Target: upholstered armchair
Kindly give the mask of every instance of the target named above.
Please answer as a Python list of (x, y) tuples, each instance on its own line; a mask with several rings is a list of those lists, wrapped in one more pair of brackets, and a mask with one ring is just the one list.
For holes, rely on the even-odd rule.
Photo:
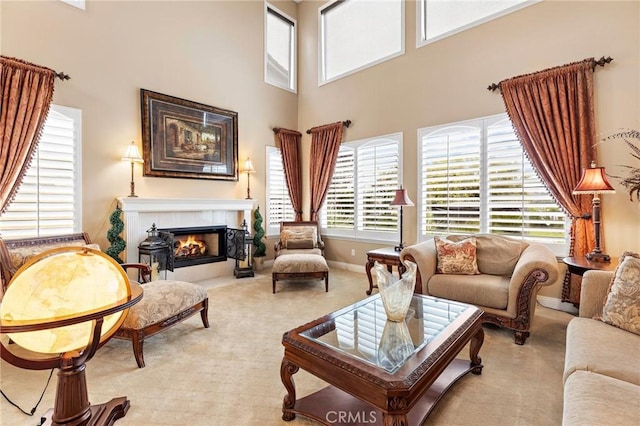
[(522, 345), (530, 334), (530, 328), (536, 305), (536, 295), (541, 287), (555, 282), (559, 275), (558, 261), (550, 249), (540, 244), (530, 244), (520, 240), (494, 235), (482, 235), (450, 235), (445, 239), (458, 244), (469, 237), (475, 237), (474, 256), (462, 255), (459, 259), (473, 260), (477, 268), (464, 274), (456, 273), (438, 273), (438, 263), (444, 260), (439, 258), (434, 239), (407, 247), (401, 253), (401, 260), (410, 260), (418, 265), (415, 292), (475, 305), (484, 310), (483, 321), (514, 330), (515, 343)]
[(319, 230), (319, 223), (311, 221), (286, 221), (280, 223), (280, 239), (274, 244), (275, 257), (286, 254), (313, 254), (324, 255), (324, 244), (321, 238)]

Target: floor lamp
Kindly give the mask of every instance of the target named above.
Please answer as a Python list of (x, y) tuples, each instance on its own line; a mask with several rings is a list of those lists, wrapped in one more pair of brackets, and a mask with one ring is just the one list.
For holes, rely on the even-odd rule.
[(615, 193), (615, 190), (607, 180), (604, 167), (596, 167), (595, 162), (591, 162), (591, 167), (583, 170), (581, 179), (576, 187), (573, 191), (573, 194), (593, 194), (592, 206), (592, 218), (594, 227), (595, 241), (595, 246), (592, 252), (586, 254), (586, 258), (591, 261), (602, 262), (610, 262), (610, 256), (603, 253), (600, 247), (600, 202), (599, 193)]
[(395, 199), (391, 202), (391, 206), (400, 206), (400, 241), (399, 245), (394, 247), (394, 250), (400, 252), (404, 248), (403, 239), (403, 206), (414, 206), (408, 195), (406, 189), (401, 188), (396, 191)]

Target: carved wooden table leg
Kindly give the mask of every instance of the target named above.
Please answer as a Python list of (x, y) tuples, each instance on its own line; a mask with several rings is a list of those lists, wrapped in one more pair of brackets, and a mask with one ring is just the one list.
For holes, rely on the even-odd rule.
[(371, 269), (372, 269), (374, 265), (374, 261), (369, 259), (366, 264), (365, 269), (368, 278), (369, 284), (369, 288), (366, 292), (367, 295), (371, 295), (373, 288), (373, 279), (371, 273)]
[(283, 399), (283, 411), (282, 420), (289, 421), (295, 419), (295, 414), (286, 410), (294, 409), (296, 398), (295, 385), (292, 376), (299, 370), (298, 366), (292, 363), (285, 357), (282, 361), (281, 366), (281, 380), (288, 392)]
[(481, 359), (478, 355), (484, 340), (484, 331), (481, 326), (478, 331), (472, 338), (470, 344), (470, 355), (472, 371), (473, 374), (480, 375), (482, 371), (483, 366), (481, 363)]

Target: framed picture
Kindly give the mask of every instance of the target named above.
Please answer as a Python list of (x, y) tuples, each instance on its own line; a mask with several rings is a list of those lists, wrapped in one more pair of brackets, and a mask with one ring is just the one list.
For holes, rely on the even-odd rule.
[(238, 160), (238, 142), (237, 113), (235, 112), (141, 89), (143, 160), (144, 158), (144, 176), (225, 180), (238, 180), (237, 164)]

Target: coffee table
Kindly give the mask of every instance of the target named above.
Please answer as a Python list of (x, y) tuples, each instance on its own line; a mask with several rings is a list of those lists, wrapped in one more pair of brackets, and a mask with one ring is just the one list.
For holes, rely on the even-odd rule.
[[(468, 373), (481, 374), (483, 366), (478, 355), (484, 339), (481, 319), (482, 311), (474, 306), (424, 295), (414, 295), (405, 322), (396, 323), (387, 320), (379, 293), (283, 334), (284, 355), (281, 365), (281, 379), (287, 391), (283, 401), (283, 420), (292, 421), (298, 414), (327, 425), (420, 425), (443, 394), (459, 379)], [(326, 382), (331, 386), (297, 400), (293, 376), (301, 368)], [(468, 342), (470, 361), (456, 358)]]

